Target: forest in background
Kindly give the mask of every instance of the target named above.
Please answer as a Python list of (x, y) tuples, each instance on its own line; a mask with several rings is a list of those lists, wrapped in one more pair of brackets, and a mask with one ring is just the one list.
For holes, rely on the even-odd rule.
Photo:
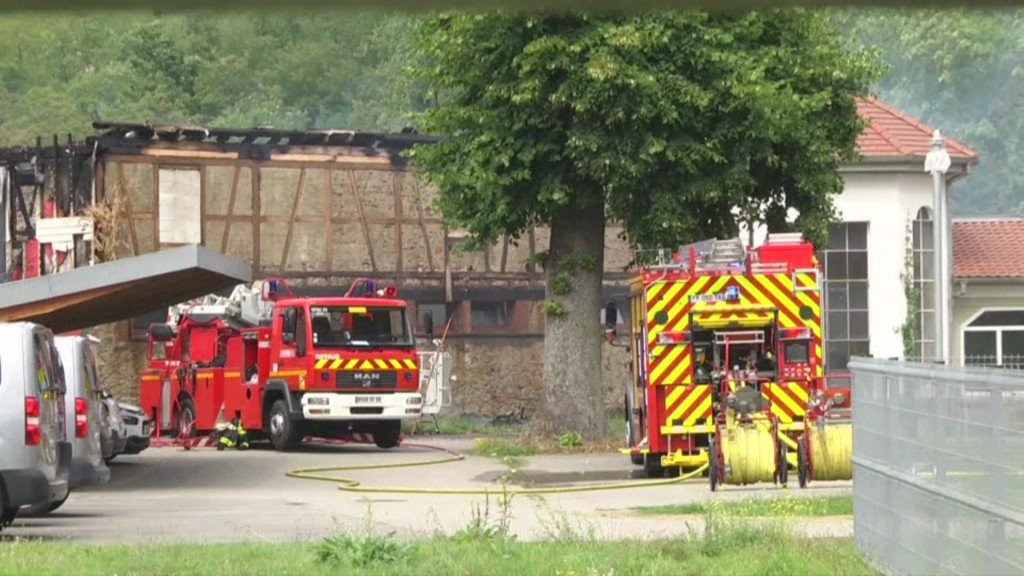
[[(255, 13), (164, 15), (90, 12), (88, 16), (30, 14), (0, 17), (0, 146), (33, 144), (37, 136), (72, 134), (76, 139), (89, 135), (94, 111), (105, 121), (200, 124), (223, 127), (330, 128), (393, 131), (415, 123), (415, 113), (425, 109), (427, 88), (408, 73), (413, 62), (413, 15), (379, 12)], [(1014, 163), (1024, 138), (1024, 9), (993, 12), (948, 9), (939, 11), (847, 10), (833, 12), (836, 27), (852, 44), (876, 46), (890, 70), (875, 90), (883, 100), (979, 151), (982, 164), (953, 190), (956, 215), (1024, 215), (1024, 173)]]

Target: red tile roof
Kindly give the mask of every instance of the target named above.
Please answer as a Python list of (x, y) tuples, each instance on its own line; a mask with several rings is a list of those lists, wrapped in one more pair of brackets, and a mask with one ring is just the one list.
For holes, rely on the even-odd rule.
[(953, 225), (953, 259), (954, 277), (963, 278), (1024, 278), (1024, 219), (982, 219), (977, 220), (954, 220)]
[[(858, 139), (858, 148), (860, 153), (867, 158), (900, 158), (917, 157), (924, 158), (931, 149), (931, 140), (934, 129), (874, 98), (858, 99), (858, 112), (862, 119), (869, 120), (869, 125)], [(945, 136), (946, 147), (953, 159), (977, 161), (977, 152), (950, 138)]]

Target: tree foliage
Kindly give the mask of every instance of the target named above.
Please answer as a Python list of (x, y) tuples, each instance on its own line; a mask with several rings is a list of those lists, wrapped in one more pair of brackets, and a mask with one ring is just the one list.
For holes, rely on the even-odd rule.
[(428, 63), (423, 70), (441, 102), (423, 115), (423, 129), (447, 135), (445, 143), (416, 151), (418, 163), (440, 187), (442, 212), (455, 224), (468, 228), (478, 239), (489, 243), (504, 234), (517, 234), (530, 225), (550, 223), (551, 217), (570, 206), (607, 202), (609, 216), (623, 223), (629, 239), (637, 245), (671, 245), (704, 237), (735, 234), (734, 207), (742, 206), (756, 219), (783, 228), (789, 207), (800, 211), (795, 227), (818, 233), (833, 215), (831, 197), (842, 189), (837, 163), (854, 156), (857, 136), (862, 129), (855, 102), (880, 75), (880, 67), (870, 51), (847, 51), (822, 15), (800, 9), (758, 13), (717, 13), (683, 12), (614, 17), (578, 15), (547, 17), (512, 14), (446, 14), (424, 21), (417, 35)]
[(843, 189), (838, 164), (855, 156), (856, 140), (863, 127), (856, 111), (856, 100), (881, 73), (871, 51), (848, 51), (823, 14), (801, 10), (780, 10), (755, 13), (664, 12), (634, 15), (479, 13), (441, 14), (425, 19), (418, 28), (419, 67), (438, 99), (422, 116), (423, 130), (445, 136), (440, 144), (416, 148), (414, 160), (426, 178), (438, 187), (440, 209), (450, 224), (467, 229), (478, 243), (489, 243), (506, 234), (515, 236), (536, 223), (551, 227), (551, 245), (545, 265), (548, 279), (544, 375), (547, 416), (536, 421), (547, 433), (575, 430), (590, 438), (603, 430), (600, 388), (594, 386), (601, 359), (597, 313), (600, 306), (605, 218), (620, 221), (630, 242), (637, 246), (669, 246), (706, 237), (732, 237), (737, 231), (737, 206), (747, 218), (783, 231), (791, 208), (800, 213), (793, 225), (820, 240), (833, 214), (832, 197)]
[(51, 15), (7, 16), (0, 18), (0, 140), (6, 145), (32, 143), (37, 135), (73, 133), (80, 137), (89, 133), (93, 110), (105, 120), (136, 122), (183, 122), (236, 127), (271, 126), (282, 128), (336, 127), (370, 130), (398, 130), (409, 123), (410, 114), (420, 108), (423, 91), (405, 71), (411, 16), (369, 12), (365, 13), (311, 14), (194, 14), (156, 17), (135, 13), (109, 13), (87, 17)]
[(984, 215), (1015, 214), (1024, 217), (1024, 172), (1015, 164), (1024, 151), (1024, 37), (1024, 10), (948, 9), (938, 10), (850, 10), (836, 12), (834, 19), (855, 45), (875, 45), (892, 69), (875, 87), (890, 103), (978, 151), (981, 162), (972, 175), (954, 187), (954, 210), (957, 215)]

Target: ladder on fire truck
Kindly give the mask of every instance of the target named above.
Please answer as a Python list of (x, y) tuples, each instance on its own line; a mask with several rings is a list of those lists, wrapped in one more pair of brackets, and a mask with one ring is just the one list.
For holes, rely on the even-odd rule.
[(197, 320), (220, 318), (233, 327), (267, 326), (271, 323), (274, 304), (273, 299), (281, 285), (275, 280), (257, 280), (251, 285), (241, 284), (235, 287), (229, 296), (207, 295), (201, 298), (171, 306), (168, 313), (168, 324), (175, 327), (183, 316), (187, 316)]
[(417, 433), (423, 416), (430, 416), (434, 424), (436, 433), (440, 433), (438, 418), (441, 409), (451, 404), (451, 383), (454, 378), (451, 374), (451, 355), (445, 348), (446, 341), (454, 315), (448, 319), (441, 338), (433, 340), (435, 351), (419, 351), (420, 369), (420, 389), (423, 396), (423, 402), (420, 415), (414, 422), (411, 433)]

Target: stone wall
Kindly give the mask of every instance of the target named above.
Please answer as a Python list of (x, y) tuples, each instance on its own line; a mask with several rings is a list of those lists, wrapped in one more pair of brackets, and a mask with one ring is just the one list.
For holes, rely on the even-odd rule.
[(139, 401), (139, 374), (146, 366), (147, 347), (145, 342), (130, 341), (128, 337), (128, 325), (122, 322), (95, 327), (84, 332), (99, 338), (102, 342), (99, 348), (98, 361), (104, 386), (119, 399), (134, 404)]
[[(543, 337), (497, 337), (485, 339), (481, 338), (450, 341), (447, 345), (452, 355), (453, 374), (457, 377), (452, 389), (452, 406), (447, 409), (447, 413), (480, 415), (490, 417), (522, 410), (527, 418), (536, 411), (543, 398), (541, 383), (543, 364)], [(606, 408), (610, 411), (622, 412), (625, 387), (629, 376), (625, 349), (605, 344), (602, 366), (594, 368), (594, 377), (602, 379)]]

